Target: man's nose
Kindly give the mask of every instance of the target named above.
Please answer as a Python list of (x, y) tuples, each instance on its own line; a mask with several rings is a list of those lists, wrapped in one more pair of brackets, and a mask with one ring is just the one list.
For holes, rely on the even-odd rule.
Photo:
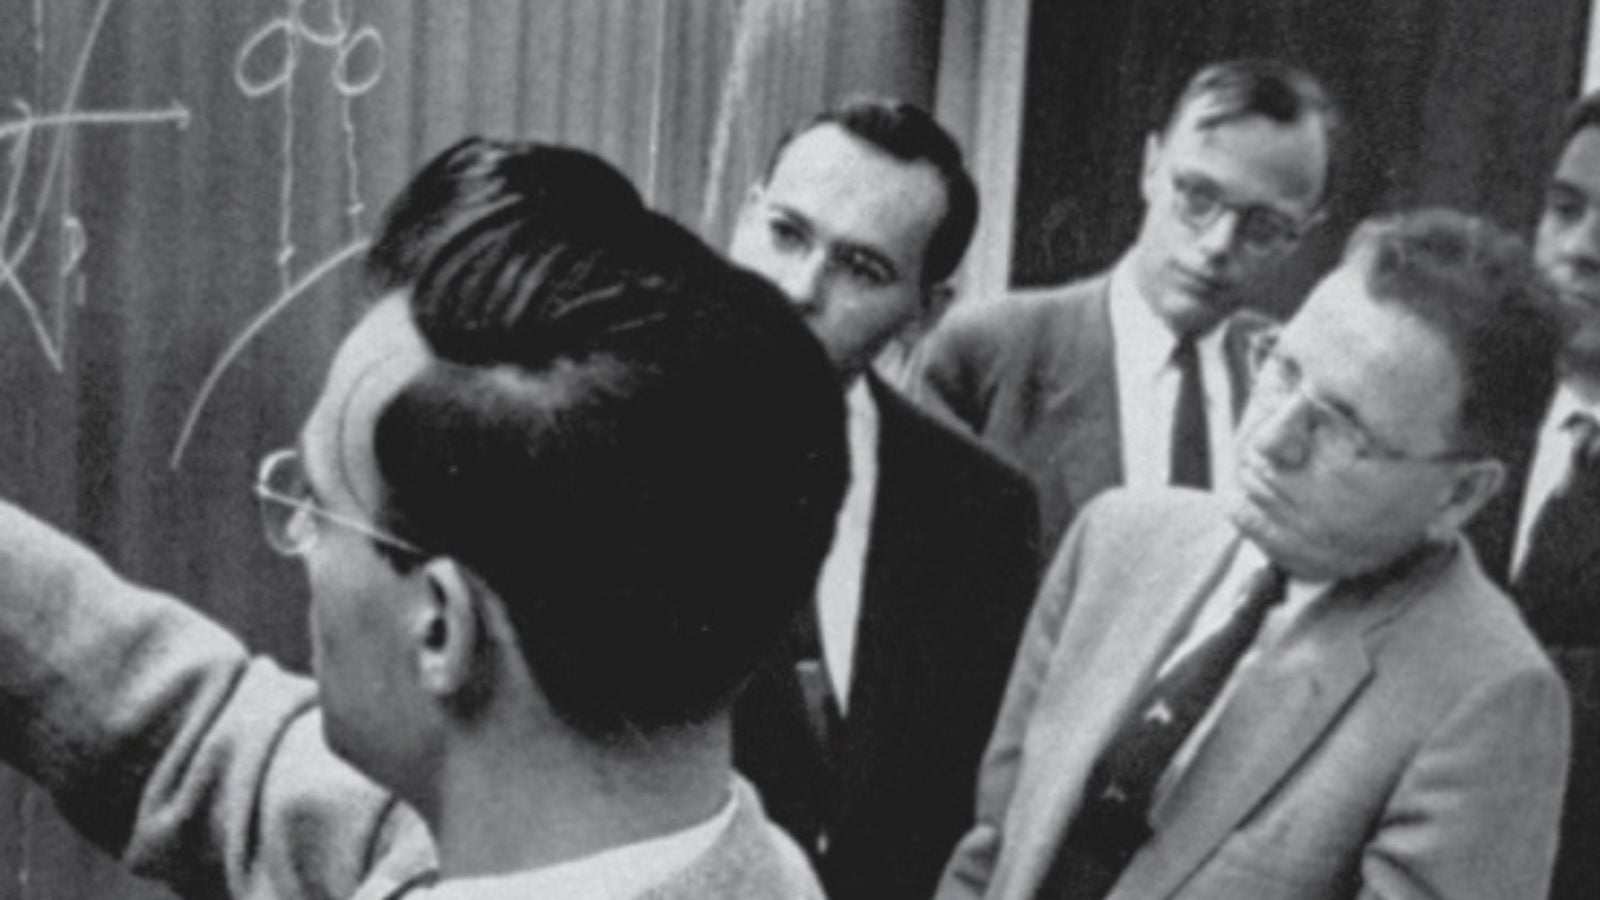
[(1298, 469), (1309, 461), (1312, 451), (1312, 430), (1310, 426), (1310, 404), (1300, 393), (1292, 393), (1276, 402), (1274, 407), (1261, 411), (1255, 418), (1255, 426), (1246, 438), (1248, 445), (1276, 466), (1285, 469)]
[(1241, 213), (1233, 209), (1221, 209), (1212, 221), (1197, 229), (1196, 240), (1198, 246), (1208, 259), (1221, 259), (1235, 248), (1242, 219)]
[(1591, 207), (1577, 224), (1563, 233), (1558, 240), (1558, 247), (1562, 258), (1577, 276), (1589, 278), (1600, 276), (1600, 208)]
[(804, 312), (816, 311), (824, 304), (827, 263), (825, 253), (815, 252), (793, 260), (786, 267), (782, 277), (778, 280), (778, 284), (796, 308)]

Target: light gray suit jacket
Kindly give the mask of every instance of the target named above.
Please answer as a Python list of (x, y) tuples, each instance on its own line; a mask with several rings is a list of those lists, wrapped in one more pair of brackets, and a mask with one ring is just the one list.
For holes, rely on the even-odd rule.
[[(434, 867), (435, 853), (426, 829), (414, 813), (331, 754), (322, 737), (314, 683), (248, 654), (231, 634), (176, 600), (129, 584), (78, 544), (9, 505), (0, 503), (0, 757), (48, 789), (73, 824), (137, 872), (166, 882), (184, 895), (211, 898), (385, 898)], [(753, 791), (739, 780), (735, 821), (706, 855), (645, 897), (669, 900), (709, 897), (778, 900), (822, 897), (815, 878), (797, 846), (767, 820)]]
[[(1568, 741), (1567, 706), (1561, 682), (1505, 597), (1484, 577), (1464, 540), (1386, 584), (1344, 584), (1308, 607), (1283, 635), (1240, 671), (1214, 725), (1158, 810), (1152, 837), (1133, 859), (1109, 897), (1119, 900), (1181, 898), (1536, 898), (1544, 896), (1553, 857)], [(978, 820), (948, 865), (938, 898), (1030, 898), (1050, 866), (1098, 753), (1225, 572), (1241, 541), (1210, 494), (1174, 490), (1107, 493), (1079, 518), (1051, 568), (1025, 637), (980, 777)]]
[[(918, 376), (910, 388), (914, 400), (970, 432), (1023, 470), (1033, 481), (1040, 500), (1041, 542), (1047, 560), (1076, 512), (1104, 490), (1123, 483), (1120, 413), (1109, 307), (1109, 272), (1066, 285), (1018, 291), (998, 302), (959, 308), (925, 340)], [(1224, 323), (1224, 354), (1233, 384), (1234, 412), (1237, 416), (1248, 390), (1248, 337), (1272, 323), (1257, 313), (1241, 313)]]

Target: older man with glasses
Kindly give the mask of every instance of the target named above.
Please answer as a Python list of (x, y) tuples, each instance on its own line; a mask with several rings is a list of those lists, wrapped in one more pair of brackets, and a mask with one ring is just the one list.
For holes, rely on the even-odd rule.
[(1272, 61), (1239, 60), (1209, 66), (1194, 76), (1161, 126), (1147, 137), (1140, 188), (1146, 211), (1136, 242), (1107, 274), (958, 309), (929, 337), (915, 398), (961, 424), (1030, 474), (1039, 492), (1044, 548), (1052, 550), (1077, 510), (1109, 486), (1178, 484), (1206, 489), (1231, 479), (1231, 430), (1246, 393), (1245, 337), (1264, 324), (1259, 314), (1237, 315), (1246, 293), (1317, 221), (1330, 186), (1339, 118), (1326, 93), (1312, 75)]
[(180, 602), (129, 585), (69, 538), (0, 503), (0, 754), (54, 793), (75, 824), (134, 867), (192, 896), (305, 897), (817, 898), (821, 888), (798, 847), (766, 818), (754, 791), (732, 771), (730, 709), (736, 694), (808, 598), (828, 547), (846, 478), (843, 403), (829, 358), (770, 284), (727, 263), (677, 225), (647, 210), (625, 178), (591, 155), (561, 148), (467, 140), (432, 161), (393, 204), (366, 263), (374, 304), (341, 346), (296, 446), (265, 458), (255, 488), (271, 545), (306, 565), (316, 685), (248, 655), (233, 637)]
[(1109, 491), (1078, 518), (1047, 575), (984, 762), (977, 821), (947, 867), (939, 898), (1098, 898), (1207, 900), (1380, 897), (1537, 898), (1548, 890), (1568, 747), (1568, 714), (1563, 683), (1505, 595), (1484, 573), (1459, 529), (1501, 486), (1505, 459), (1533, 434), (1555, 382), (1563, 324), (1522, 242), (1486, 222), (1444, 210), (1367, 222), (1352, 239), (1343, 259), (1276, 338), (1255, 341), (1256, 381), (1237, 439), (1234, 487), (1217, 494), (1164, 488)]

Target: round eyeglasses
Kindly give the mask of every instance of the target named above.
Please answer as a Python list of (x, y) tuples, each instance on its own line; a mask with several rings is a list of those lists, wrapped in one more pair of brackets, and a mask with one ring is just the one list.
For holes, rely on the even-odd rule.
[(1197, 233), (1207, 231), (1226, 211), (1237, 215), (1237, 238), (1242, 249), (1251, 255), (1266, 256), (1282, 250), (1299, 240), (1303, 227), (1284, 213), (1262, 205), (1233, 203), (1226, 198), (1220, 185), (1205, 176), (1175, 172), (1171, 174), (1173, 207), (1178, 217), (1188, 228)]
[(288, 557), (304, 557), (313, 547), (320, 534), (319, 521), (344, 527), (408, 556), (424, 557), (428, 555), (415, 545), (366, 522), (331, 512), (320, 504), (305, 473), (299, 453), (292, 449), (281, 449), (266, 456), (260, 463), (253, 491), (258, 501), (266, 540), (273, 549)]

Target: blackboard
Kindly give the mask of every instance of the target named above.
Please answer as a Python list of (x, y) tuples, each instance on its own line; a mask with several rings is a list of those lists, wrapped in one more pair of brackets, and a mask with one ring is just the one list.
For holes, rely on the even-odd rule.
[[(363, 310), (355, 263), (384, 203), (423, 161), (468, 133), (556, 141), (593, 149), (633, 177), (649, 202), (721, 241), (744, 190), (785, 126), (845, 93), (867, 90), (930, 101), (939, 36), (937, 6), (906, 0), (840, 4), (829, 0), (254, 0), (244, 3), (179, 0), (4, 0), (0, 16), (0, 494), (78, 535), (134, 579), (185, 598), (235, 629), (251, 646), (297, 667), (306, 665), (305, 590), (298, 564), (275, 557), (261, 538), (249, 487), (259, 457), (293, 441), (339, 339)], [(73, 836), (41, 793), (0, 768), (0, 898), (164, 897)]]

